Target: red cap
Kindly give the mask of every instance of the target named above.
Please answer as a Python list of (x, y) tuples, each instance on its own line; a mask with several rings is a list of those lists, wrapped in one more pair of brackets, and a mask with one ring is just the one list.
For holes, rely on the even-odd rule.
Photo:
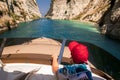
[[(83, 63), (87, 63), (88, 57), (88, 51), (87, 46), (84, 45), (79, 43), (77, 45), (76, 42), (73, 42), (69, 44), (72, 46), (69, 46), (70, 52), (71, 50), (71, 55), (74, 62), (74, 63), (78, 64)], [(73, 47), (72, 45), (73, 43)]]
[(70, 42), (68, 46), (70, 50), (71, 52), (73, 48), (79, 44), (79, 43), (75, 41), (71, 41), (73, 42)]

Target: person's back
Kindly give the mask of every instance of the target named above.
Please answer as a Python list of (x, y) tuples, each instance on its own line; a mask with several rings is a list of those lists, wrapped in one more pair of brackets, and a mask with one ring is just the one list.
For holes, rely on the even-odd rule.
[[(92, 76), (90, 70), (90, 69), (87, 63), (88, 57), (88, 50), (86, 46), (82, 44), (77, 43), (79, 42), (73, 41), (69, 43), (69, 48), (71, 52), (72, 59), (74, 63), (75, 64), (69, 65), (64, 65), (61, 67), (62, 66), (58, 66), (58, 64), (55, 59), (56, 59), (58, 58), (53, 58), (53, 65), (52, 63), (53, 67), (53, 73), (54, 71), (57, 77), (57, 79), (62, 80), (83, 80), (80, 78), (84, 78), (84, 80), (92, 80)], [(57, 63), (57, 65), (54, 65), (54, 62)], [(58, 69), (55, 69), (56, 68)]]
[(66, 65), (58, 69), (57, 76), (58, 79), (61, 80), (78, 80), (82, 79), (87, 80), (92, 80), (91, 73), (87, 68), (86, 64), (74, 64), (72, 65)]

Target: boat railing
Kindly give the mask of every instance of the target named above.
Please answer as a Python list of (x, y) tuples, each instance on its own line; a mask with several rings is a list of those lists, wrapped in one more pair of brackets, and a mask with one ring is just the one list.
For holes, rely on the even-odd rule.
[(7, 39), (5, 38), (4, 37), (0, 46), (0, 63), (2, 66), (3, 68), (4, 64), (1, 59), (2, 53)]

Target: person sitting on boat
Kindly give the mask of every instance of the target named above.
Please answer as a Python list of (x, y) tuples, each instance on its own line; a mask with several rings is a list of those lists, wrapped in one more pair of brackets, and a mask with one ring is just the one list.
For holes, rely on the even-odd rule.
[(87, 46), (84, 45), (75, 41), (71, 41), (73, 42), (70, 42), (68, 46), (70, 51), (71, 51), (72, 62), (73, 60), (74, 64), (70, 65), (64, 65), (61, 67), (62, 66), (58, 64), (58, 57), (57, 55), (53, 55), (52, 58), (53, 58), (52, 65), (52, 69), (54, 73), (55, 73), (58, 80), (82, 80), (80, 79), (85, 80), (93, 80), (92, 77), (90, 67), (88, 65), (88, 51)]

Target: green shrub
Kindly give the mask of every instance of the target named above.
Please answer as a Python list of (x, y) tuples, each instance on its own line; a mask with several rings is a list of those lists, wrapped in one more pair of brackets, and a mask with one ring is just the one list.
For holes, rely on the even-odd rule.
[(41, 17), (34, 15), (33, 15), (32, 19), (35, 20), (35, 19), (39, 19)]
[(11, 12), (10, 14), (14, 21), (15, 20), (19, 20), (20, 16), (17, 15)]

